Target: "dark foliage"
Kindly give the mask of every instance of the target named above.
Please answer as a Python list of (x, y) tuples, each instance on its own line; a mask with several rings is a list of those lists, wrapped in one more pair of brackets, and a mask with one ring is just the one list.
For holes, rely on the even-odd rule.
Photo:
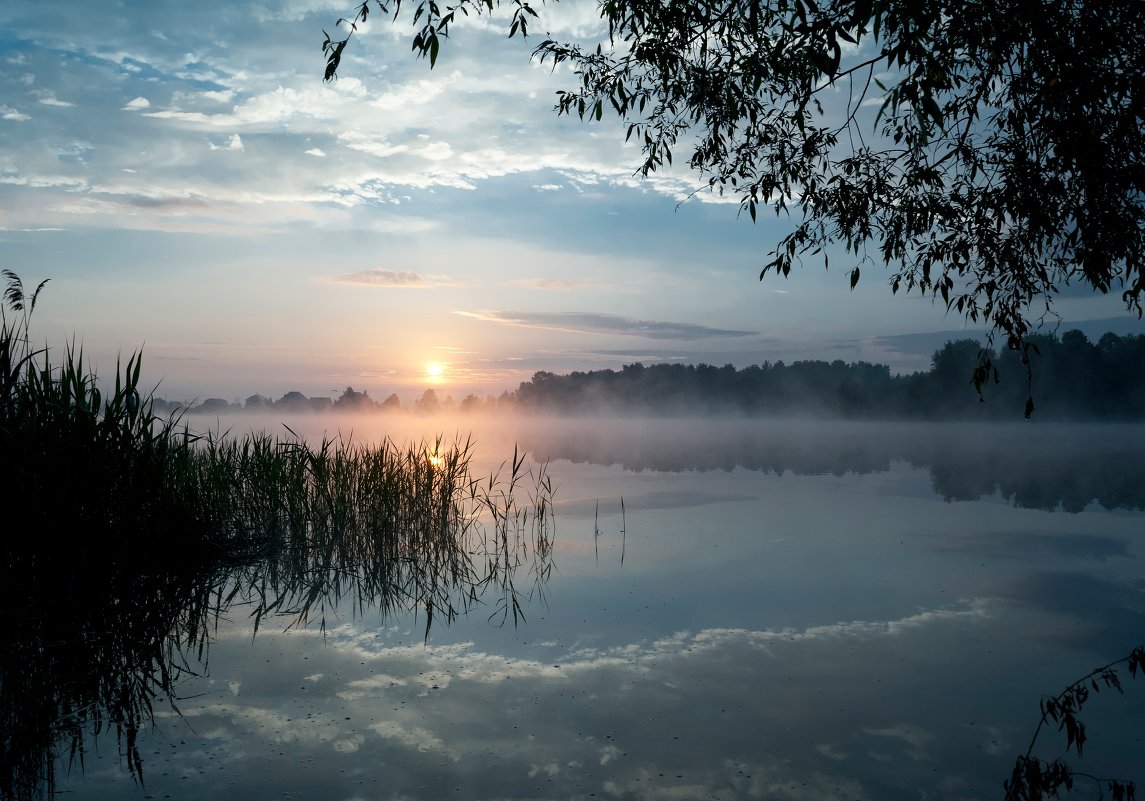
[(1071, 791), (1078, 780), (1090, 782), (1100, 791), (1107, 790), (1115, 801), (1135, 801), (1135, 782), (1128, 780), (1099, 777), (1074, 769), (1063, 759), (1044, 761), (1032, 755), (1044, 727), (1056, 724), (1058, 731), (1066, 733), (1066, 753), (1073, 749), (1080, 760), (1086, 740), (1086, 727), (1079, 717), (1082, 708), (1092, 695), (1100, 692), (1103, 688), (1123, 692), (1117, 668), (1124, 665), (1133, 678), (1145, 667), (1145, 646), (1137, 646), (1125, 657), (1098, 668), (1065, 688), (1055, 697), (1043, 699), (1041, 706), (1042, 715), (1026, 753), (1017, 758), (1010, 778), (1004, 784), (1006, 801), (1039, 801), (1051, 797), (1057, 798), (1062, 790)]

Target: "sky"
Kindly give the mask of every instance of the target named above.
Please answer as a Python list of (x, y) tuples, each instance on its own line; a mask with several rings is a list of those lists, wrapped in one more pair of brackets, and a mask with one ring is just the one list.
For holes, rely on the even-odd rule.
[[(57, 349), (74, 340), (102, 374), (142, 347), (145, 377), (168, 399), (337, 394), (347, 386), (411, 399), (428, 387), (459, 397), (510, 390), (539, 370), (566, 372), (670, 361), (737, 365), (815, 358), (876, 361), (900, 371), (926, 369), (935, 346), (964, 330), (963, 321), (926, 298), (890, 294), (887, 276), (869, 272), (852, 292), (840, 250), (830, 272), (811, 262), (790, 277), (759, 280), (760, 268), (791, 222), (765, 214), (753, 225), (732, 199), (697, 193), (703, 178), (680, 167), (643, 179), (634, 173), (642, 159), (615, 118), (592, 124), (554, 114), (555, 91), (570, 84), (570, 73), (531, 61), (532, 44), (546, 37), (594, 42), (605, 35), (593, 2), (545, 5), (528, 41), (506, 39), (507, 18), (461, 20), (432, 70), (410, 52), (409, 28), (376, 14), (348, 46), (338, 81), (323, 83), (322, 36), (356, 7), (351, 0), (284, 0), (280, 3), (11, 1), (0, 6), (0, 268), (16, 271), (29, 287), (50, 277), (34, 315), (33, 336)], [(1145, 332), (1114, 297), (1075, 293), (1056, 305), (1065, 321), (1106, 320), (1117, 333)]]

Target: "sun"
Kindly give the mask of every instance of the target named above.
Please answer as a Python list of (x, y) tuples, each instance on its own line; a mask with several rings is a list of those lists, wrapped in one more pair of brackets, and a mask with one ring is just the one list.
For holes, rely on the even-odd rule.
[(428, 362), (425, 366), (425, 373), (431, 382), (437, 383), (441, 381), (445, 371), (444, 365), (438, 362)]

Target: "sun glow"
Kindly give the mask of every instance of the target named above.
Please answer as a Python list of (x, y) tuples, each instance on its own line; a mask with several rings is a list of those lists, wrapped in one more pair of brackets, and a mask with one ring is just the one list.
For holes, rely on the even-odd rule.
[(434, 383), (439, 383), (442, 381), (445, 370), (445, 366), (438, 362), (428, 362), (425, 366), (425, 373), (428, 379)]

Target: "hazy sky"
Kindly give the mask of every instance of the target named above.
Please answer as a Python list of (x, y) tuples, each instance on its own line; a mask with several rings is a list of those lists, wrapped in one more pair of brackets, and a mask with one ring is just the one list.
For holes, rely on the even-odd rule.
[[(644, 181), (632, 175), (640, 156), (614, 119), (590, 125), (553, 114), (554, 93), (569, 77), (530, 63), (531, 43), (504, 39), (505, 24), (481, 20), (459, 23), (433, 71), (409, 53), (409, 31), (377, 15), (348, 49), (339, 81), (323, 85), (322, 30), (355, 9), (352, 0), (286, 0), (280, 3), (10, 1), (0, 7), (0, 267), (18, 271), (28, 283), (52, 277), (36, 314), (35, 335), (56, 344), (75, 336), (105, 372), (124, 354), (144, 345), (144, 370), (168, 398), (329, 393), (347, 385), (411, 397), (429, 385), (454, 394), (501, 392), (541, 369), (562, 372), (673, 360), (743, 366), (768, 359), (865, 358), (903, 369), (925, 368), (934, 339), (907, 335), (960, 329), (963, 323), (926, 299), (891, 297), (885, 276), (869, 271), (853, 293), (839, 253), (830, 273), (814, 262), (792, 278), (758, 281), (759, 268), (787, 224), (768, 215), (753, 226), (734, 204), (701, 194), (681, 204), (701, 179), (681, 169)], [(546, 7), (533, 36), (594, 39), (601, 33), (594, 2), (568, 2)], [(1063, 299), (1058, 308), (1068, 320), (1126, 316), (1116, 297)], [(439, 378), (426, 375), (429, 363), (442, 365)]]

